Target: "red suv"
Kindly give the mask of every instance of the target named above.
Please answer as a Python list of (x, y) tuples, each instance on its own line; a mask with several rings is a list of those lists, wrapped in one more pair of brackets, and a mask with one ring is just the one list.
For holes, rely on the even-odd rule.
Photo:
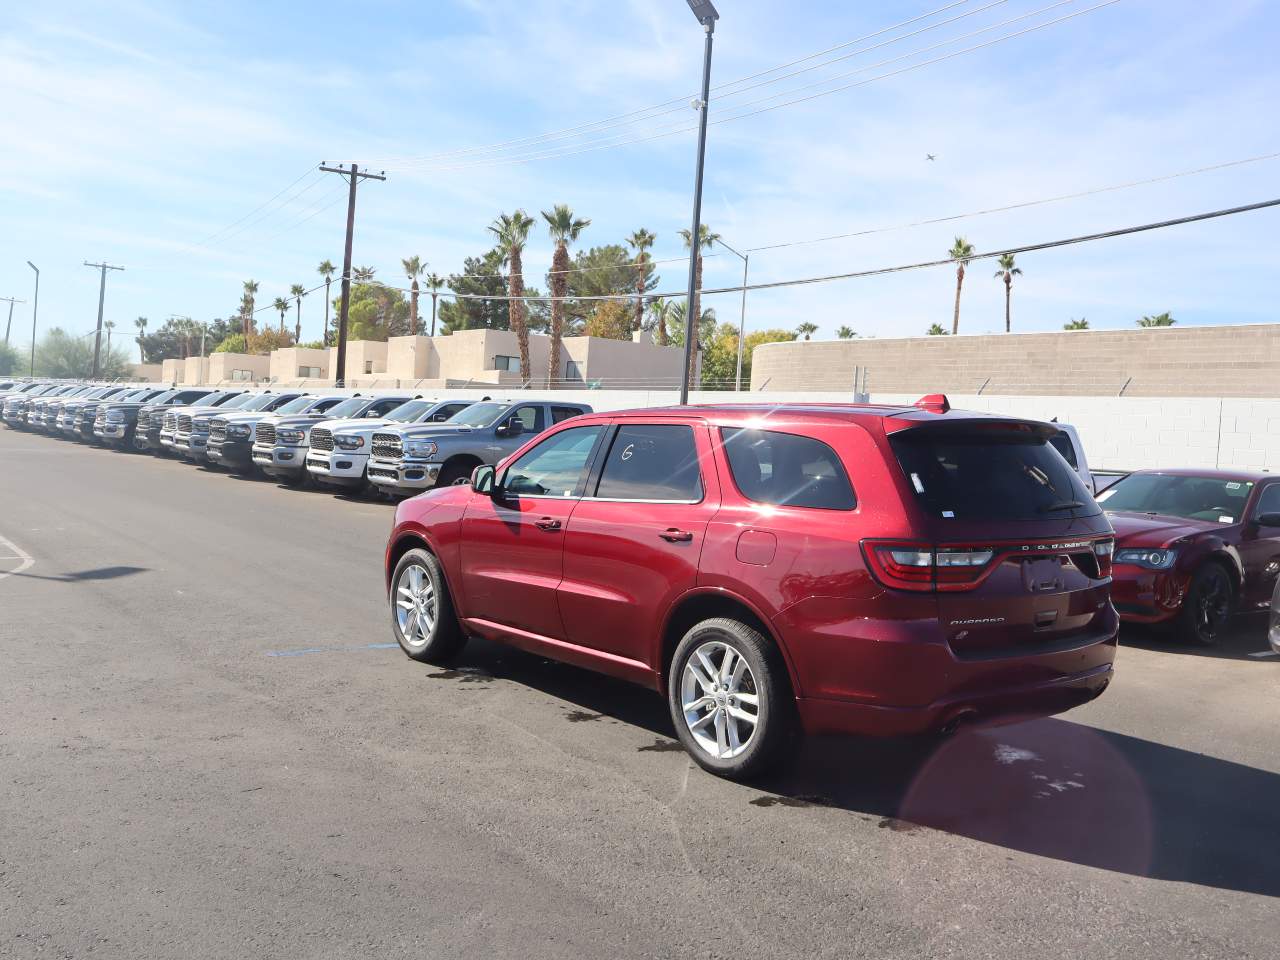
[(666, 694), (678, 737), (700, 766), (729, 778), (756, 774), (778, 757), (792, 730), (887, 735), (950, 729), (964, 721), (1054, 714), (1095, 698), (1111, 680), (1118, 621), (1109, 596), (1113, 534), (1109, 523), (1072, 469), (1047, 441), (1057, 430), (1048, 424), (954, 411), (938, 396), (911, 407), (858, 405), (747, 405), (639, 410), (578, 416), (536, 437), (498, 465), (477, 467), (469, 484), (435, 490), (400, 504), (384, 558), (393, 631), (408, 657), (425, 661), (448, 659), (472, 633), (648, 686)]

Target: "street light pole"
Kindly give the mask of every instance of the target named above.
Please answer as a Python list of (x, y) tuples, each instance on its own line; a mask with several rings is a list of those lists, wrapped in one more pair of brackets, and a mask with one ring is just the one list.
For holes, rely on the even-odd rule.
[(698, 319), (694, 309), (696, 290), (696, 267), (700, 252), (700, 224), (710, 77), (714, 26), (719, 14), (709, 0), (687, 0), (691, 10), (703, 26), (705, 34), (704, 55), (701, 91), (699, 106), (699, 126), (692, 223), (690, 237), (690, 251), (683, 374), (681, 379), (680, 402), (682, 406), (688, 402), (689, 382), (694, 361)]
[(746, 288), (748, 282), (749, 254), (743, 254), (729, 245), (721, 238), (717, 240), (718, 244), (743, 260), (743, 269), (742, 294), (740, 308), (740, 317), (735, 380), (735, 391), (742, 391), (742, 370), (744, 351), (745, 325)]
[(36, 276), (35, 283), (35, 290), (33, 306), (32, 336), (30, 350), (30, 367), (29, 376), (34, 377), (34, 358), (36, 331), (36, 325), (38, 313), (39, 270), (31, 261), (27, 261), (28, 266), (34, 271)]

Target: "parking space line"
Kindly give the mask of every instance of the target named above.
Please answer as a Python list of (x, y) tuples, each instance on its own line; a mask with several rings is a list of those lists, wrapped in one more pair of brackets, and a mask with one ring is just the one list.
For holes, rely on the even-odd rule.
[(0, 560), (17, 560), (22, 561), (14, 570), (0, 571), (0, 580), (14, 574), (20, 574), (35, 564), (32, 557), (24, 551), (16, 544), (0, 535), (0, 545), (12, 552), (13, 556), (2, 556)]
[(1248, 654), (1249, 658), (1258, 659), (1276, 658), (1280, 657), (1280, 653), (1270, 650), (1266, 650)]
[(318, 653), (345, 652), (360, 652), (368, 650), (397, 648), (400, 644), (392, 642), (390, 643), (375, 643), (363, 645), (351, 646), (323, 647), (302, 648), (293, 650), (267, 651), (265, 655), (271, 657), (294, 657)]

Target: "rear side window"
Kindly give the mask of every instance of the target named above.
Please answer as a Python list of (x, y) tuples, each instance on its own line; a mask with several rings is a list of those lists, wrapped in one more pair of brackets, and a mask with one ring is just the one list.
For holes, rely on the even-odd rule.
[(758, 503), (835, 510), (852, 510), (856, 505), (856, 499), (844, 467), (835, 451), (824, 442), (808, 437), (775, 431), (722, 428), (721, 437), (736, 487), (748, 499)]
[(694, 502), (703, 498), (697, 451), (692, 429), (689, 425), (634, 424), (619, 426), (606, 457), (596, 492), (598, 498), (626, 500)]
[(582, 414), (582, 410), (578, 408), (572, 407), (553, 405), (551, 411), (553, 423), (557, 424), (563, 421)]
[(1062, 456), (1073, 469), (1078, 469), (1078, 464), (1075, 451), (1070, 439), (1065, 433), (1059, 432), (1050, 438), (1049, 442)]
[(959, 431), (905, 430), (890, 437), (890, 445), (917, 499), (931, 516), (947, 519), (978, 520), (1031, 520), (1101, 512), (1077, 475), (1045, 440), (1030, 434), (1012, 431), (957, 432)]

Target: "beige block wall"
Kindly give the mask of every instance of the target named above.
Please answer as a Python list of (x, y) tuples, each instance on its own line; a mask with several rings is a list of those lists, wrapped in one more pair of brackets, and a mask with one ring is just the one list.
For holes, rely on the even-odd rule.
[[(355, 377), (370, 375), (387, 376), (387, 369), (389, 346), (388, 342), (372, 341), (349, 341), (347, 345), (347, 381), (352, 382)], [(337, 346), (328, 348), (329, 358), (327, 369), (336, 379), (337, 373)], [(414, 338), (396, 338), (400, 339), (416, 339)], [(370, 365), (372, 369), (366, 370)]]
[(250, 372), (250, 383), (263, 380), (270, 376), (270, 356), (223, 352), (215, 352), (209, 356), (208, 378), (207, 383), (214, 384), (235, 380), (233, 371), (246, 370)]
[(136, 379), (147, 382), (165, 382), (164, 377), (163, 363), (139, 363), (131, 365), (131, 375)]
[[(683, 347), (657, 345), (644, 339), (640, 342), (584, 337), (566, 339), (564, 343), (570, 359), (577, 361), (585, 379), (602, 382), (606, 386), (655, 388), (679, 385), (683, 364)], [(563, 378), (566, 372), (562, 369), (559, 374)]]
[(1133, 396), (1218, 396), (1263, 397), (1280, 395), (1280, 324), (1249, 325), (962, 336), (796, 342), (761, 345), (754, 350), (751, 388), (772, 391), (805, 390), (853, 390), (854, 369), (860, 366), (869, 370), (867, 381), (871, 393), (952, 393), (1018, 395), (1062, 395)]
[(182, 359), (164, 359), (161, 364), (161, 379), (163, 383), (173, 384), (178, 382), (181, 378), (183, 363)]
[(199, 385), (208, 383), (208, 372), (209, 362), (207, 358), (199, 357), (187, 357), (182, 363), (179, 375), (179, 382), (184, 385)]
[(273, 381), (292, 382), (300, 380), (299, 367), (319, 367), (321, 376), (312, 379), (323, 381), (329, 378), (329, 349), (314, 349), (293, 347), (272, 351), (270, 358), (269, 374)]

